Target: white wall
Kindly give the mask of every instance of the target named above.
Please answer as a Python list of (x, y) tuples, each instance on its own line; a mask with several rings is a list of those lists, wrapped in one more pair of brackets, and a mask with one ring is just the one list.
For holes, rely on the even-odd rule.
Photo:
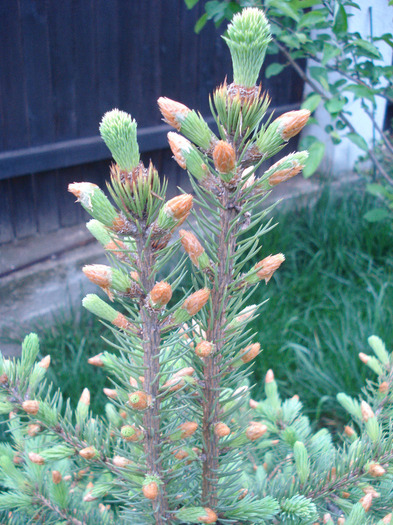
[[(305, 133), (317, 136), (326, 144), (326, 150), (325, 157), (321, 166), (321, 170), (336, 175), (343, 171), (351, 171), (357, 158), (364, 152), (345, 137), (339, 145), (333, 145), (330, 139), (323, 130), (330, 121), (330, 114), (321, 106), (314, 115), (318, 122), (318, 126), (313, 125), (308, 127)], [(388, 0), (376, 0), (372, 1), (361, 0), (356, 1), (361, 6), (361, 10), (353, 10), (354, 16), (349, 17), (348, 26), (350, 32), (358, 31), (364, 39), (370, 36), (370, 17), (369, 6), (372, 10), (373, 34), (375, 36), (393, 32), (393, 7), (388, 5)], [(353, 125), (370, 145), (372, 144), (373, 130), (372, 123), (361, 107), (359, 101), (352, 101), (348, 108), (352, 114), (349, 118)], [(392, 65), (393, 49), (383, 41), (376, 44), (383, 56), (383, 64)], [(383, 125), (386, 108), (386, 103), (384, 99), (377, 97), (376, 119), (379, 125)], [(349, 91), (346, 97), (353, 100)], [(330, 77), (334, 79), (336, 74), (330, 73)], [(310, 91), (306, 86), (305, 91)]]

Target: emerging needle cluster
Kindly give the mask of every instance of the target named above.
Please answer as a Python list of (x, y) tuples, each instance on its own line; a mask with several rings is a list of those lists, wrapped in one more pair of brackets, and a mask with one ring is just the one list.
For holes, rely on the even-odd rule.
[[(270, 255), (255, 263), (260, 237), (271, 228), (261, 204), (270, 190), (300, 172), (308, 155), (305, 151), (287, 155), (264, 172), (256, 173), (263, 161), (276, 154), (307, 124), (308, 110), (291, 111), (274, 119), (265, 119), (270, 101), (257, 82), (270, 36), (269, 25), (262, 10), (250, 8), (235, 16), (225, 39), (233, 56), (234, 80), (217, 88), (210, 101), (218, 132), (213, 132), (199, 113), (165, 97), (157, 101), (165, 121), (177, 130), (167, 135), (176, 162), (191, 175), (193, 194), (182, 194), (166, 201), (166, 182), (161, 179), (153, 165), (145, 166), (140, 160), (135, 121), (128, 114), (116, 109), (105, 114), (100, 126), (101, 135), (113, 156), (108, 189), (112, 203), (99, 187), (88, 182), (72, 183), (69, 189), (92, 218), (86, 226), (107, 253), (109, 265), (95, 264), (82, 268), (87, 278), (102, 289), (108, 298), (89, 293), (82, 304), (111, 329), (113, 351), (102, 351), (88, 358), (89, 364), (105, 368), (111, 383), (104, 391), (108, 398), (105, 416), (93, 417), (89, 410), (90, 392), (85, 388), (75, 411), (42, 381), (50, 362), (49, 356), (36, 363), (38, 340), (33, 333), (24, 341), (21, 361), (0, 361), (0, 412), (8, 413), (14, 443), (0, 448), (1, 481), (7, 489), (0, 497), (0, 509), (10, 511), (8, 523), (26, 523), (25, 519), (61, 524), (142, 524), (208, 523), (226, 524), (333, 522), (332, 514), (342, 523), (359, 524), (384, 490), (393, 456), (388, 421), (379, 415), (391, 407), (392, 360), (380, 341), (372, 341), (377, 358), (361, 355), (361, 359), (384, 380), (361, 404), (342, 394), (340, 401), (359, 422), (361, 438), (351, 426), (344, 430), (350, 449), (336, 449), (325, 429), (313, 434), (298, 397), (281, 402), (272, 370), (265, 379), (266, 400), (258, 402), (251, 399), (247, 378), (261, 349), (246, 324), (258, 315), (258, 305), (246, 306), (259, 282), (268, 283), (285, 259), (282, 253)], [(194, 291), (177, 291), (177, 302), (172, 298), (187, 269), (186, 258), (177, 254), (182, 249), (192, 260)], [(390, 523), (388, 502), (379, 513), (383, 523)], [(197, 232), (184, 224), (192, 212)]]

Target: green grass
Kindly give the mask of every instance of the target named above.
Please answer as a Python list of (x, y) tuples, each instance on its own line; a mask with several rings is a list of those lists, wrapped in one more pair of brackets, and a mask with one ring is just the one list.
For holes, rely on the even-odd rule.
[(56, 315), (52, 326), (44, 327), (37, 326), (33, 329), (40, 337), (40, 356), (49, 354), (51, 358), (51, 364), (48, 370), (48, 380), (53, 382), (56, 388), (61, 388), (64, 398), (70, 398), (73, 407), (75, 407), (84, 388), (89, 388), (91, 395), (91, 407), (94, 413), (102, 413), (107, 399), (102, 390), (105, 386), (110, 387), (110, 383), (102, 369), (88, 364), (86, 359), (108, 349), (108, 345), (102, 339), (102, 335), (108, 335), (108, 331), (97, 318), (81, 307), (79, 310), (66, 311)]
[[(373, 377), (357, 357), (359, 352), (371, 353), (366, 344), (368, 336), (374, 333), (384, 339), (388, 347), (393, 348), (393, 229), (389, 223), (368, 223), (363, 218), (364, 213), (375, 206), (373, 199), (358, 190), (357, 195), (352, 189), (339, 198), (326, 191), (317, 203), (309, 208), (289, 211), (276, 210), (274, 214), (279, 223), (276, 228), (262, 239), (263, 247), (260, 258), (271, 253), (284, 252), (286, 261), (267, 286), (260, 285), (252, 302), (261, 301), (269, 297), (253, 327), (264, 350), (257, 360), (254, 397), (259, 398), (263, 389), (263, 377), (269, 367), (274, 370), (283, 395), (299, 394), (308, 412), (315, 418), (342, 420), (347, 419), (334, 400), (340, 390), (356, 396), (364, 384), (365, 377)], [(106, 400), (101, 388), (111, 386), (102, 370), (87, 364), (87, 358), (109, 347), (100, 337), (107, 330), (86, 311), (59, 316), (52, 327), (38, 330), (41, 340), (42, 355), (51, 353), (50, 377), (75, 406), (84, 387), (88, 387), (91, 391), (93, 411), (101, 413)]]
[(349, 191), (339, 198), (326, 192), (314, 207), (276, 215), (280, 223), (264, 240), (263, 255), (283, 251), (287, 259), (274, 277), (274, 283), (259, 288), (256, 299), (270, 298), (253, 327), (264, 350), (259, 358), (256, 373), (256, 398), (263, 387), (263, 375), (271, 367), (281, 384), (281, 391), (288, 395), (298, 394), (313, 417), (346, 418), (335, 401), (336, 394), (341, 391), (357, 396), (367, 377), (373, 377), (357, 357), (359, 352), (371, 353), (367, 345), (367, 336), (375, 334), (384, 339), (389, 348), (393, 346), (392, 319), (393, 315), (393, 229), (390, 223), (368, 223), (363, 218), (364, 213), (375, 205), (372, 198)]

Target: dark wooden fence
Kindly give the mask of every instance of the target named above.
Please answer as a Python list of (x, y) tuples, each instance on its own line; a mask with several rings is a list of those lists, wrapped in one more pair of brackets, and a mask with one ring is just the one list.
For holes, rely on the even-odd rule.
[[(202, 9), (187, 11), (183, 0), (67, 0), (0, 0), (0, 243), (5, 243), (33, 235), (42, 234), (76, 224), (85, 219), (84, 213), (67, 191), (68, 182), (85, 180), (102, 184), (107, 175), (109, 154), (98, 135), (98, 124), (104, 112), (116, 107), (131, 113), (138, 121), (140, 146), (144, 156), (151, 157), (160, 171), (179, 182), (181, 176), (166, 147), (167, 128), (161, 121), (156, 102), (159, 95), (166, 95), (208, 115), (208, 95), (231, 71), (229, 52), (214, 26), (210, 23), (199, 36), (192, 31)], [(278, 108), (299, 103), (303, 86), (293, 72), (288, 71), (263, 83), (272, 96), (272, 106)]]

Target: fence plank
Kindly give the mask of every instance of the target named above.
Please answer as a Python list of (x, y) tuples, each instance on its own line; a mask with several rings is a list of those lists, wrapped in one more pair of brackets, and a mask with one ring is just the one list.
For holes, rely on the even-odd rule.
[(26, 81), (26, 94), (28, 109), (30, 140), (30, 145), (38, 145), (54, 140), (53, 97), (50, 65), (47, 15), (45, 5), (43, 1), (20, 0), (21, 12), (21, 21), (25, 77)]
[(2, 71), (1, 80), (1, 116), (3, 131), (2, 149), (7, 150), (22, 148), (28, 146), (28, 126), (26, 112), (26, 94), (24, 65), (22, 49), (19, 2), (0, 2), (0, 51), (0, 71)]
[(71, 44), (72, 40), (70, 32), (72, 27), (72, 21), (74, 14), (71, 2), (63, 2), (60, 10), (58, 2), (48, 2), (48, 32), (52, 78), (54, 112), (55, 140), (60, 141), (76, 137), (77, 121), (78, 118), (75, 106), (75, 67), (73, 46)]
[[(0, 243), (35, 233), (43, 233), (79, 223), (85, 217), (67, 192), (67, 183), (79, 180), (105, 181), (110, 153), (98, 135), (98, 125), (103, 113), (115, 106), (129, 112), (138, 120), (138, 140), (144, 160), (151, 156), (159, 169), (173, 181), (171, 191), (177, 192), (176, 185), (182, 185), (186, 191), (184, 174), (171, 159), (166, 136), (170, 128), (162, 123), (156, 102), (159, 95), (167, 96), (208, 114), (208, 96), (227, 74), (232, 81), (229, 51), (219, 35), (225, 26), (217, 30), (210, 21), (199, 36), (194, 33), (195, 22), (202, 13), (203, 5), (188, 11), (183, 0), (163, 3), (159, 0), (146, 0), (142, 2), (115, 0), (73, 0), (61, 3), (50, 0), (16, 0), (0, 3), (0, 64), (2, 74), (0, 80), (0, 116), (3, 132), (0, 136), (0, 186), (3, 190), (0, 206), (2, 224)], [(270, 88), (275, 107), (292, 101), (285, 109), (294, 109), (300, 99), (302, 84), (288, 70), (282, 75), (265, 81), (264, 88)]]
[(11, 198), (12, 205), (11, 216), (16, 238), (24, 238), (36, 234), (37, 230), (35, 208), (35, 199), (33, 183), (31, 175), (25, 175), (25, 176), (10, 180)]
[(11, 220), (11, 201), (10, 180), (0, 181), (0, 244), (9, 242), (14, 239), (14, 232)]

